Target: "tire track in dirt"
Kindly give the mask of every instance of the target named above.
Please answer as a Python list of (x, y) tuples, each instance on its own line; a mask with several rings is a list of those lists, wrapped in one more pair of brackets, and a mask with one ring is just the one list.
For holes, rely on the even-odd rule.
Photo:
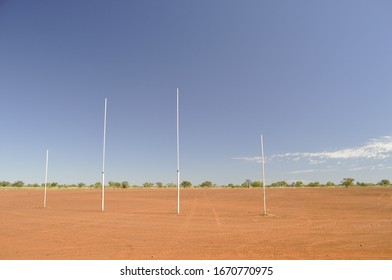
[[(199, 207), (200, 196), (201, 196), (200, 192), (198, 192), (191, 202), (191, 208), (189, 214), (185, 214), (185, 219), (179, 226), (178, 224), (178, 229), (175, 230), (167, 244), (167, 251), (170, 256), (172, 254), (171, 253), (176, 246), (175, 245), (179, 246), (178, 245), (181, 241), (183, 236), (189, 228), (194, 218), (196, 212), (196, 208)], [(177, 218), (181, 219), (184, 214), (183, 214), (186, 210), (184, 211), (183, 209), (182, 213), (178, 214)], [(188, 204), (189, 206), (189, 201)]]
[(213, 205), (210, 200), (207, 196), (206, 194), (206, 190), (203, 190), (203, 196), (204, 198), (207, 202), (208, 206), (211, 210), (213, 214), (215, 221), (216, 224), (219, 229), (222, 230), (222, 224), (218, 214), (217, 215), (216, 209)]
[(388, 198), (391, 199), (391, 203), (392, 201), (392, 196), (390, 194), (386, 193), (384, 193), (380, 194), (377, 198), (378, 201), (383, 201), (384, 199), (387, 200)]
[[(200, 246), (210, 246), (208, 245), (202, 245), (196, 241), (201, 237), (193, 230), (197, 231), (203, 227), (207, 227), (214, 230), (216, 236), (220, 236), (216, 239), (221, 241), (224, 237), (224, 233), (222, 227), (222, 222), (216, 209), (208, 196), (208, 192), (204, 190), (193, 192), (195, 190), (188, 190), (191, 192), (196, 194), (191, 201), (187, 201), (186, 203), (189, 213), (185, 208), (177, 218), (182, 218), (185, 220), (178, 224), (176, 229), (170, 238), (170, 240), (165, 247), (166, 255), (172, 257), (179, 255), (179, 252), (184, 252), (184, 243), (194, 243), (194, 250), (200, 250)], [(201, 221), (199, 217), (205, 217)], [(205, 247), (204, 248), (209, 249), (211, 248)]]

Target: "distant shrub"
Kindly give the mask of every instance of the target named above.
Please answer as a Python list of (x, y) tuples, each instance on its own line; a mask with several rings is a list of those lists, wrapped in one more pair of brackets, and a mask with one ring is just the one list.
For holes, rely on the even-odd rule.
[(213, 187), (213, 183), (210, 181), (206, 181), (202, 183), (201, 182), (200, 187), (210, 188)]
[(192, 183), (189, 181), (182, 181), (181, 186), (181, 187), (185, 188), (189, 188), (192, 187)]
[(15, 187), (23, 187), (24, 186), (24, 182), (22, 181), (17, 181), (13, 183), (12, 186)]
[(354, 179), (352, 178), (344, 178), (342, 182), (341, 182), (343, 186), (348, 187), (353, 185), (354, 183)]
[(10, 182), (6, 181), (0, 181), (0, 187), (8, 187), (12, 185)]
[(381, 180), (378, 184), (384, 186), (391, 185), (390, 181), (386, 179)]
[(279, 181), (274, 183), (273, 183), (269, 186), (274, 187), (289, 187), (290, 185), (285, 181)]
[(252, 187), (255, 188), (259, 188), (263, 187), (263, 183), (259, 181), (253, 181), (251, 184)]
[(304, 185), (305, 184), (301, 181), (297, 181), (294, 183), (294, 187), (303, 187)]

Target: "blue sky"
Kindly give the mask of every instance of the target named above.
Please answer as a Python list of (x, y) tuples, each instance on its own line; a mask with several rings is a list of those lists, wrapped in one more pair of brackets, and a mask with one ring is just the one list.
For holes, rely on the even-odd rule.
[(176, 182), (176, 88), (180, 88), (181, 178), (197, 184), (209, 180), (217, 184), (242, 183), (246, 179), (261, 180), (260, 151), (260, 133), (264, 135), (267, 184), (278, 180), (295, 181), (339, 182), (347, 176), (363, 182), (377, 182), (382, 179), (392, 179), (392, 130), (391, 126), (392, 82), (392, 16), (392, 4), (387, 1), (112, 1), (6, 1), (0, 1), (0, 140), (0, 180), (43, 183), (45, 173), (45, 151), (49, 148), (49, 181), (64, 183), (94, 183), (100, 181), (101, 172), (104, 98), (108, 98), (106, 177), (108, 181), (129, 181), (132, 185), (147, 182)]

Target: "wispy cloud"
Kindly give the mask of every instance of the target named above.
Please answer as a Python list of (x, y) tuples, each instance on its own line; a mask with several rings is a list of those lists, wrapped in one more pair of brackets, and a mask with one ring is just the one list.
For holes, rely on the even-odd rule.
[[(295, 161), (308, 160), (311, 165), (315, 165), (324, 163), (328, 160), (332, 159), (336, 160), (359, 159), (367, 159), (380, 160), (390, 158), (392, 157), (392, 136), (387, 136), (377, 139), (372, 139), (367, 143), (361, 146), (352, 148), (341, 149), (333, 151), (311, 152), (297, 152), (278, 154), (274, 154), (268, 157), (268, 160), (274, 160), (285, 159)], [(261, 156), (256, 156), (254, 157), (236, 157), (232, 159), (261, 162)]]
[[(271, 154), (266, 158), (272, 174), (277, 173), (271, 176), (278, 176), (274, 180), (279, 180), (284, 179), (294, 181), (300, 180), (304, 182), (315, 180), (339, 180), (339, 176), (353, 176), (361, 178), (372, 178), (372, 180), (379, 180), (378, 176), (388, 177), (392, 169), (392, 136), (387, 136), (376, 139), (372, 139), (362, 145), (352, 147), (333, 150), (318, 151), (312, 152), (307, 151), (303, 152), (295, 152)], [(251, 162), (260, 163), (262, 157), (258, 156), (248, 156), (246, 157), (237, 157), (233, 159)], [(275, 171), (276, 164), (280, 165)], [(365, 181), (371, 179), (361, 179)]]
[(317, 170), (311, 169), (306, 169), (308, 170), (303, 170), (291, 171), (290, 174), (297, 174), (308, 173), (312, 173), (316, 171)]
[(321, 164), (327, 162), (324, 160), (320, 160), (312, 158), (309, 159), (309, 164), (314, 165), (316, 165)]
[(297, 161), (303, 159), (308, 159), (312, 164), (323, 163), (323, 160), (332, 159), (374, 159), (379, 160), (388, 158), (392, 157), (392, 136), (387, 136), (379, 139), (374, 139), (362, 146), (351, 148), (337, 150), (333, 151), (313, 152), (301, 152), (278, 154), (273, 155), (269, 158), (274, 159), (285, 158)]
[(376, 165), (372, 165), (360, 166), (356, 166), (349, 169), (351, 171), (371, 170), (383, 170), (392, 169), (392, 166), (383, 164), (378, 164)]
[(261, 162), (261, 157), (235, 157), (231, 159), (239, 160), (252, 161)]

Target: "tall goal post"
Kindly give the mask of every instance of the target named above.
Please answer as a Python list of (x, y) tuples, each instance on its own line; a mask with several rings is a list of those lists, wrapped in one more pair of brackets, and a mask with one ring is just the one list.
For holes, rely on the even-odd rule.
[(177, 136), (176, 134), (177, 142), (176, 140), (177, 144), (177, 214), (181, 213), (180, 212), (180, 157), (179, 152), (180, 154), (179, 145), (179, 88), (177, 88), (177, 125), (176, 123), (177, 130), (176, 128)]
[(104, 113), (104, 124), (103, 143), (103, 148), (102, 167), (102, 191), (101, 206), (101, 210), (104, 211), (104, 205), (105, 205), (104, 201), (105, 181), (105, 162), (106, 144), (106, 128), (107, 110), (107, 98), (105, 98)]
[(46, 208), (47, 194), (47, 188), (48, 172), (48, 156), (49, 152), (47, 148), (46, 153), (46, 163), (45, 174), (44, 191), (44, 208)]
[(266, 189), (265, 174), (265, 170), (264, 166), (265, 164), (264, 153), (264, 149), (263, 136), (261, 133), (261, 139), (260, 137), (261, 145), (261, 156), (262, 170), (262, 174), (263, 192), (263, 213), (266, 217), (267, 214), (266, 205)]

